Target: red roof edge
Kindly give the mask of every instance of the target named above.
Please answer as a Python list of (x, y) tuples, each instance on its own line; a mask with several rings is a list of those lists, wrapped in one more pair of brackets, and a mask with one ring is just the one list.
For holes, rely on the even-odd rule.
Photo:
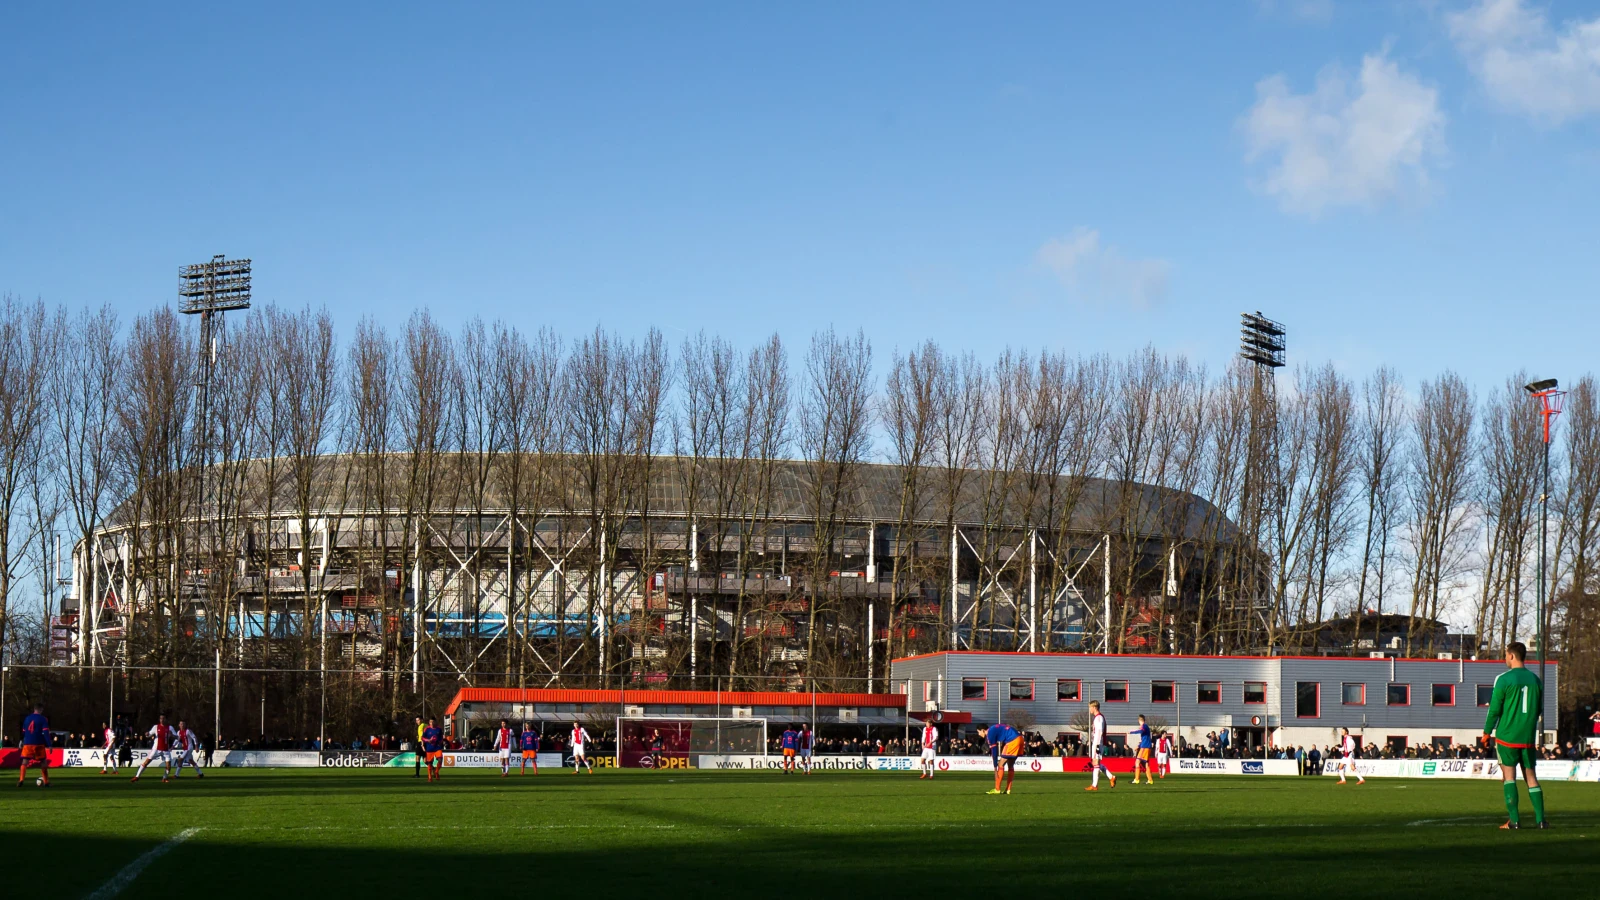
[(453, 715), (463, 702), (559, 703), (619, 705), (799, 706), (856, 707), (905, 709), (906, 695), (900, 694), (647, 690), (476, 688), (460, 688), (445, 710), (447, 715)]

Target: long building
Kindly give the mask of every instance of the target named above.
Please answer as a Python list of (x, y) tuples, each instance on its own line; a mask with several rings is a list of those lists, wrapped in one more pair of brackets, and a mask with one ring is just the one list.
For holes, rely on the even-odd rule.
[[(1106, 655), (1062, 653), (1003, 653), (962, 651), (933, 653), (895, 660), (890, 671), (897, 690), (907, 694), (911, 714), (937, 709), (982, 725), (1024, 713), (1046, 737), (1073, 730), (1087, 718), (1087, 702), (1097, 699), (1114, 733), (1134, 726), (1140, 714), (1161, 722), (1191, 744), (1204, 744), (1207, 733), (1227, 731), (1234, 747), (1257, 747), (1270, 738), (1274, 747), (1334, 745), (1340, 728), (1347, 727), (1370, 743), (1397, 748), (1474, 742), (1481, 733), (1495, 677), (1506, 669), (1500, 661), (1454, 659)], [(1544, 706), (1547, 742), (1556, 739), (1558, 664), (1548, 662)]]
[(794, 680), (825, 677), (885, 684), (889, 657), (941, 649), (1249, 649), (1258, 642), (1260, 557), (1242, 547), (1234, 525), (1198, 496), (1137, 483), (1020, 473), (778, 461), (565, 455), (520, 457), (520, 483), (511, 478), (510, 456), (381, 454), (318, 457), (297, 469), (287, 460), (253, 460), (183, 475), (209, 499), (203, 506), (184, 506), (182, 479), (145, 487), (75, 550), (72, 598), (62, 612), (82, 624), (69, 638), (68, 663), (135, 661), (176, 629), (197, 646), (196, 659), (271, 660), (312, 647), (341, 665), (375, 670), (625, 675), (647, 685), (730, 674)]

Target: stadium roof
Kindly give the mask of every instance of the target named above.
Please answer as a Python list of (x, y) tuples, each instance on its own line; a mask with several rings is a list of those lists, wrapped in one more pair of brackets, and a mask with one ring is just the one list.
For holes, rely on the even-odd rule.
[[(1075, 495), (1068, 530), (1092, 533), (1182, 534), (1185, 539), (1232, 540), (1238, 529), (1210, 503), (1194, 494), (1132, 481), (972, 469), (960, 470), (954, 478), (944, 469), (924, 468), (917, 479), (917, 502), (908, 519), (916, 523), (941, 524), (952, 518), (962, 526), (1058, 527), (1063, 506)], [(696, 516), (715, 519), (720, 509), (729, 508), (733, 517), (750, 514), (736, 498), (752, 498), (758, 478), (769, 477), (772, 485), (770, 503), (759, 519), (802, 521), (812, 519), (818, 481), (833, 473), (808, 461), (776, 460), (764, 474), (759, 460), (703, 459), (695, 467), (687, 456), (599, 457), (530, 454), (523, 457), (525, 480), (540, 470), (548, 487), (540, 503), (546, 515), (587, 513), (592, 505), (585, 486), (593, 479), (612, 486), (612, 507), (636, 516), (644, 506), (656, 517), (686, 517), (693, 496)], [(375, 470), (381, 460), (386, 497), (381, 505), (392, 511), (404, 511), (413, 474), (411, 453), (392, 453), (379, 456), (327, 455), (316, 457), (311, 490), (313, 515), (337, 514), (356, 515), (379, 506), (372, 494)], [(504, 513), (509, 503), (500, 476), (510, 464), (510, 454), (500, 454), (493, 465), (500, 471), (483, 479), (486, 458), (464, 453), (440, 453), (433, 479), (434, 514), (467, 514), (479, 511), (472, 486), (485, 480), (484, 514)], [(852, 522), (894, 523), (900, 520), (904, 470), (891, 464), (854, 465), (842, 492), (841, 519)], [(291, 459), (280, 457), (271, 468), (276, 486), (272, 507), (285, 513), (298, 508)], [(256, 513), (265, 508), (269, 460), (256, 459), (244, 462), (244, 491)], [(127, 521), (127, 500), (110, 519), (113, 525)], [(648, 482), (648, 493), (613, 487)], [(222, 479), (212, 477), (206, 480), (213, 498)], [(956, 481), (953, 511), (949, 502), (951, 482)]]

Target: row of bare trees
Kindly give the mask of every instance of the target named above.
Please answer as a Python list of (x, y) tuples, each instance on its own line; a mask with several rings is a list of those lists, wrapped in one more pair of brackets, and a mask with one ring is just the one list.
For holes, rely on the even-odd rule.
[[(1152, 348), (1123, 359), (1013, 350), (987, 361), (931, 343), (881, 354), (859, 333), (818, 332), (797, 360), (777, 336), (747, 350), (702, 333), (673, 348), (655, 330), (633, 341), (601, 328), (575, 339), (474, 320), (453, 334), (424, 311), (397, 327), (365, 319), (343, 340), (326, 311), (264, 308), (236, 317), (212, 348), (200, 348), (192, 322), (162, 310), (123, 323), (111, 310), (70, 311), (8, 298), (0, 306), (0, 643), (19, 653), (12, 622), (52, 611), (60, 600), (58, 535), (69, 550), (114, 520), (128, 532), (125, 548), (82, 556), (72, 589), (144, 611), (120, 645), (123, 662), (175, 667), (222, 657), (307, 670), (327, 663), (324, 629), (285, 626), (277, 617), (324, 618), (331, 567), (381, 603), (370, 660), (383, 672), (486, 666), (522, 672), (619, 671), (641, 654), (667, 670), (758, 671), (787, 638), (809, 674), (884, 674), (872, 661), (925, 646), (1089, 646), (1179, 652), (1317, 649), (1331, 617), (1349, 617), (1351, 634), (1386, 642), (1403, 616), (1402, 652), (1432, 653), (1445, 620), (1491, 649), (1532, 635), (1543, 437), (1521, 373), (1479, 392), (1451, 372), (1409, 387), (1389, 368), (1356, 380), (1326, 364), (1276, 376), (1239, 364), (1218, 373)], [(1550, 636), (1569, 661), (1563, 693), (1594, 691), (1600, 650), (1600, 416), (1593, 378), (1576, 379), (1551, 452)], [(641, 598), (661, 568), (753, 578), (786, 563), (810, 602), (785, 608), (744, 592), (705, 600), (702, 641), (651, 639), (685, 615)], [(861, 522), (869, 491), (891, 493), (872, 563), (892, 592), (881, 606), (854, 602), (834, 584), (844, 554), (866, 552)], [(406, 596), (459, 595), (455, 644), (427, 643), (421, 607)], [(513, 620), (538, 606), (557, 621), (514, 639), (478, 626), (492, 604)], [(1109, 555), (1110, 621), (1083, 571), (1096, 553)], [(201, 352), (214, 353), (215, 379), (204, 399), (195, 388)], [(296, 599), (286, 609), (242, 604), (265, 587)], [(354, 639), (333, 646), (355, 663), (364, 651)], [(781, 478), (787, 459), (802, 466), (798, 483)], [(1023, 589), (1045, 600), (1020, 612)], [(951, 573), (951, 551), (970, 562)], [(562, 564), (581, 548), (584, 566)]]

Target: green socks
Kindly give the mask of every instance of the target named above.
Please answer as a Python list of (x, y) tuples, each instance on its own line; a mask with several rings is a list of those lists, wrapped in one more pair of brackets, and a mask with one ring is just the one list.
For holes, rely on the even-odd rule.
[(1537, 822), (1542, 824), (1545, 820), (1545, 813), (1542, 787), (1535, 786), (1528, 789), (1530, 799)]
[[(1518, 805), (1518, 791), (1516, 782), (1503, 782), (1503, 788), (1505, 804), (1508, 814), (1510, 823), (1514, 825), (1519, 824), (1520, 820)], [(1538, 802), (1542, 804), (1542, 797)]]

